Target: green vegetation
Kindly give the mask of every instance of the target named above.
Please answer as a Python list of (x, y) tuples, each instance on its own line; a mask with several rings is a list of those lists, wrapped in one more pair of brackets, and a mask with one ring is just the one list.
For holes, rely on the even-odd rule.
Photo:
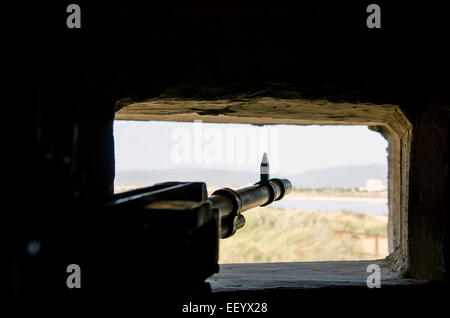
[(245, 227), (237, 232), (233, 237), (221, 240), (220, 245), (219, 263), (279, 262), (340, 260), (353, 260), (382, 258), (387, 256), (387, 241), (386, 237), (379, 237), (378, 257), (375, 257), (375, 238), (358, 234), (344, 233), (340, 235), (335, 231), (355, 231), (359, 233), (365, 233), (382, 235), (387, 236), (387, 216), (361, 214), (348, 211), (343, 211), (339, 213), (329, 213), (296, 209), (288, 210), (266, 207), (256, 209), (245, 213), (246, 221)]

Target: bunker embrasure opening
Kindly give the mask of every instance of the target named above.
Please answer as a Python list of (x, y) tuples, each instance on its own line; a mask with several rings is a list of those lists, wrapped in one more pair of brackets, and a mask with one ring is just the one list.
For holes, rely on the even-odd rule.
[(223, 123), (144, 121), (126, 121), (116, 120), (114, 126), (116, 171), (115, 188), (116, 193), (161, 182), (174, 181), (205, 181), (209, 195), (220, 188), (227, 187), (234, 189), (248, 187), (260, 179), (260, 165), (264, 152), (268, 155), (271, 176), (289, 179), (292, 183), (292, 192), (283, 199), (245, 214), (245, 226), (235, 235), (220, 242), (219, 263), (250, 263), (384, 259), (388, 254), (388, 183), (387, 140), (380, 134), (363, 125), (261, 125)]

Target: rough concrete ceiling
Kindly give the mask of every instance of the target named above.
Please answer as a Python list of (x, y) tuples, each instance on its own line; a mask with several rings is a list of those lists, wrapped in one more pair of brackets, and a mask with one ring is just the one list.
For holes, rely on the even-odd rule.
[(155, 98), (140, 102), (130, 103), (119, 101), (120, 108), (114, 117), (118, 120), (147, 120), (170, 121), (186, 121), (201, 120), (205, 122), (219, 122), (265, 124), (351, 124), (384, 125), (391, 122), (396, 112), (398, 112), (398, 107), (394, 105), (355, 104), (342, 102), (331, 102), (327, 100), (314, 100), (298, 98), (294, 99), (283, 99), (270, 97), (252, 98), (241, 97), (233, 99), (203, 100), (168, 98)]

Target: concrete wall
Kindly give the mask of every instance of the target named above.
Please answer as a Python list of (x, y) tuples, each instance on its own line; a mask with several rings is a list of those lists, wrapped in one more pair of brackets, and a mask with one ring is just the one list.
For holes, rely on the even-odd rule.
[(449, 261), (448, 255), (449, 249), (448, 243), (449, 205), (449, 170), (448, 166), (449, 158), (449, 107), (428, 105), (418, 114), (414, 125), (411, 157), (410, 180), (410, 196), (408, 214), (409, 242), (409, 256), (412, 262), (407, 273), (412, 277), (423, 277), (435, 279), (440, 279), (448, 275)]

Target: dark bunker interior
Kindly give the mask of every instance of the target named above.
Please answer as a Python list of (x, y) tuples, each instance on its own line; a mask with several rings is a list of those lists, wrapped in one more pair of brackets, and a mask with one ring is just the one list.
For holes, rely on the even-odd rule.
[[(268, 302), (270, 311), (294, 311), (317, 304), (316, 310), (333, 314), (352, 303), (367, 305), (367, 310), (382, 313), (377, 303), (393, 303), (396, 313), (411, 313), (420, 307), (431, 313), (438, 307), (447, 308), (449, 261), (449, 80), (448, 18), (444, 9), (437, 5), (380, 1), (382, 28), (369, 29), (366, 24), (368, 2), (348, 2), (298, 1), (294, 3), (275, 2), (246, 4), (232, 1), (220, 3), (156, 2), (100, 4), (81, 1), (81, 28), (69, 29), (66, 25), (68, 1), (57, 4), (39, 4), (22, 18), (33, 25), (24, 28), (26, 36), (15, 42), (17, 63), (13, 63), (23, 88), (29, 84), (32, 98), (26, 105), (17, 100), (11, 107), (20, 121), (20, 131), (14, 130), (9, 155), (8, 172), (15, 172), (10, 181), (9, 208), (3, 210), (3, 228), (5, 233), (8, 294), (20, 297), (58, 297), (82, 299), (107, 295), (120, 299), (133, 298), (149, 302), (178, 300), (176, 291), (189, 289), (189, 273), (203, 267), (203, 255), (173, 247), (170, 235), (176, 228), (176, 218), (154, 223), (161, 237), (146, 237), (144, 233), (132, 234), (130, 228), (143, 221), (142, 215), (117, 209), (108, 214), (96, 208), (112, 198), (115, 170), (113, 124), (115, 119), (144, 120), (165, 120), (183, 115), (182, 122), (197, 119), (213, 122), (320, 124), (367, 124), (389, 139), (389, 207), (394, 216), (391, 221), (393, 250), (387, 258), (377, 261), (390, 275), (380, 289), (369, 289), (349, 273), (359, 262), (298, 265), (302, 278), (288, 285), (274, 281), (270, 287), (246, 289), (245, 284), (234, 289), (213, 291), (198, 302)], [(67, 289), (67, 264), (80, 264), (82, 272), (82, 288)], [(284, 266), (274, 264), (268, 272), (261, 273), (261, 279), (282, 270)], [(39, 253), (30, 253), (30, 242), (39, 242)], [(145, 267), (146, 262), (165, 263), (163, 267)], [(316, 268), (321, 274), (308, 278), (307, 271)], [(332, 280), (343, 272), (348, 276), (341, 280)], [(233, 279), (229, 273), (220, 279)], [(172, 310), (182, 312), (174, 304)], [(205, 200), (200, 194), (195, 200)]]

